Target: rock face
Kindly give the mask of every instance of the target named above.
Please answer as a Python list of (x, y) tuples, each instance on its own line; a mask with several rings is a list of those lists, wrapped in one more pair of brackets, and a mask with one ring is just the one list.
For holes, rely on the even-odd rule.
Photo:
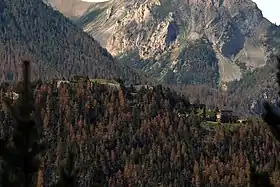
[(256, 5), (250, 0), (135, 0), (112, 0), (105, 3), (93, 3), (86, 13), (77, 22), (83, 29), (99, 41), (112, 54), (116, 56), (125, 62), (144, 71), (158, 80), (166, 83), (191, 84), (205, 84), (217, 85), (220, 81), (227, 82), (241, 79), (243, 74), (249, 71), (265, 66), (273, 47), (268, 42), (270, 34), (271, 23), (263, 17), (261, 12)]

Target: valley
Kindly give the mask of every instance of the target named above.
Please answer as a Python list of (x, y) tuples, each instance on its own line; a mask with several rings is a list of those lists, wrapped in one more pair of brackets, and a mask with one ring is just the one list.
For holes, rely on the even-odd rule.
[[(185, 2), (178, 0), (169, 1), (163, 0), (146, 0), (120, 1), (112, 0), (107, 2), (97, 3), (91, 3), (86, 12), (73, 22), (92, 36), (120, 62), (146, 75), (154, 80), (153, 82), (170, 85), (207, 85), (218, 90), (220, 86), (226, 83), (230, 90), (240, 90), (235, 92), (230, 91), (229, 95), (234, 101), (235, 96), (241, 94), (246, 101), (245, 106), (237, 106), (233, 103), (228, 103), (232, 107), (249, 115), (253, 113), (252, 110), (260, 110), (249, 108), (253, 103), (262, 101), (262, 92), (260, 88), (272, 87), (266, 83), (273, 79), (268, 75), (275, 74), (274, 69), (276, 65), (274, 55), (278, 53), (279, 46), (279, 28), (265, 19), (254, 2), (247, 0), (240, 4), (236, 0), (219, 2), (206, 1), (206, 6), (201, 6), (202, 0)], [(243, 87), (239, 89), (235, 86), (258, 79), (259, 71), (262, 75), (263, 84), (259, 87)], [(274, 102), (275, 95), (268, 99)], [(271, 70), (267, 74), (267, 69)]]
[(280, 119), (277, 91), (280, 85), (280, 58), (275, 58), (280, 48), (280, 27), (271, 23), (264, 18), (259, 8), (250, 0), (113, 0), (102, 2), (94, 2), (75, 0), (2, 0), (0, 4), (0, 76), (0, 187), (42, 187), (46, 186), (59, 187), (174, 187), (180, 186), (211, 187), (228, 186), (273, 187), (279, 185), (280, 131), (279, 127)]

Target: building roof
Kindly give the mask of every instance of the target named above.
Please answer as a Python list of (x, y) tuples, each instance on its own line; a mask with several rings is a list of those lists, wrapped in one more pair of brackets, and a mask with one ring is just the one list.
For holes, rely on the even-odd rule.
[(226, 109), (222, 109), (219, 111), (224, 112), (233, 112), (233, 110)]

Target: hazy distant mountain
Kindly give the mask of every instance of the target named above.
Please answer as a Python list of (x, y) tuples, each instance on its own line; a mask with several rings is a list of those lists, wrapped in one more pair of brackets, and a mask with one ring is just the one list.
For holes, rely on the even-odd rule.
[(70, 18), (74, 19), (83, 15), (89, 7), (92, 4), (89, 2), (87, 2), (79, 0), (46, 0), (44, 1), (48, 1), (51, 5), (57, 9), (66, 16)]

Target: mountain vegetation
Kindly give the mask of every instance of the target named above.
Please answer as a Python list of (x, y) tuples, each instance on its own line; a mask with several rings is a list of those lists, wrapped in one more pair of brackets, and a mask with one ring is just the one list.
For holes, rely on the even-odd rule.
[(44, 3), (40, 0), (4, 0), (0, 2), (0, 18), (1, 22), (0, 45), (0, 60), (2, 63), (0, 73), (0, 80), (18, 80), (20, 77), (20, 67), (17, 63), (24, 57), (33, 61), (32, 76), (35, 79), (51, 79), (55, 77), (62, 78), (66, 78), (76, 74), (81, 75), (87, 75), (92, 77), (99, 76), (106, 78), (117, 78), (121, 77), (129, 82), (140, 80), (138, 75), (128, 67), (121, 65), (108, 53), (106, 49), (102, 48), (97, 41), (85, 33), (60, 13)]
[[(267, 180), (270, 175), (272, 184), (279, 184), (279, 146), (273, 139), (268, 129), (260, 119), (249, 119), (247, 124), (231, 125), (218, 124), (214, 126), (201, 123), (201, 119), (195, 112), (187, 98), (159, 85), (154, 87), (124, 86), (116, 87), (108, 83), (104, 84), (97, 81), (92, 81), (85, 77), (76, 82), (58, 84), (33, 82), (28, 85), (23, 84), (23, 95), (16, 99), (9, 99), (5, 96), (4, 103), (9, 102), (6, 108), (11, 112), (7, 114), (5, 108), (1, 108), (1, 146), (12, 152), (0, 152), (8, 154), (3, 159), (5, 166), (1, 171), (1, 180), (6, 179), (4, 174), (8, 172), (11, 176), (7, 182), (18, 182), (16, 186), (29, 186), (23, 181), (36, 182), (38, 186), (52, 185), (65, 186), (195, 186), (268, 186)], [(20, 141), (16, 144), (17, 137), (28, 138), (32, 142), (36, 136), (20, 133), (23, 126), (29, 123), (28, 118), (21, 117), (10, 111), (20, 111), (19, 115), (24, 115), (23, 111), (31, 111), (33, 123), (37, 129), (40, 142), (45, 142), (44, 151), (39, 155), (40, 165), (37, 173), (22, 172), (27, 167), (26, 160), (31, 161), (32, 151), (27, 153), (24, 146), (26, 141)], [(28, 83), (24, 78), (18, 87), (11, 88), (7, 85), (2, 85), (1, 96), (13, 92), (20, 93), (22, 83)], [(22, 109), (20, 103), (24, 101), (22, 97), (32, 98), (25, 93), (32, 93), (34, 100), (30, 104), (30, 109)], [(11, 162), (10, 158), (17, 158), (15, 153), (21, 157), (17, 162)], [(274, 120), (268, 115), (264, 119), (269, 123)], [(24, 147), (14, 150), (9, 148), (19, 145)], [(14, 121), (9, 117), (14, 117), (18, 125), (14, 127)], [(23, 156), (30, 152), (29, 160)], [(179, 113), (191, 114), (188, 116), (180, 116)], [(22, 161), (23, 165), (13, 165)], [(61, 168), (60, 176), (56, 168)], [(27, 176), (22, 178), (19, 172)], [(64, 155), (68, 156), (64, 163)], [(21, 122), (22, 118), (28, 122)]]
[[(270, 91), (280, 85), (280, 59), (278, 59), (278, 74), (269, 80), (264, 72), (273, 72), (274, 62), (270, 56), (263, 69), (257, 68), (251, 72), (244, 72), (243, 79), (230, 83), (228, 92), (216, 89), (221, 75), (217, 73), (217, 63), (229, 53), (220, 54), (211, 47), (210, 39), (205, 36), (180, 47), (187, 49), (177, 52), (181, 59), (185, 59), (188, 66), (178, 70), (190, 72), (175, 77), (169, 72), (156, 72), (162, 82), (172, 85), (150, 85), (144, 76), (140, 76), (127, 63), (120, 64), (90, 36), (84, 33), (69, 20), (40, 0), (3, 0), (0, 4), (1, 31), (0, 36), (0, 58), (2, 62), (0, 92), (1, 103), (0, 108), (0, 186), (22, 187), (43, 186), (63, 187), (122, 186), (126, 187), (135, 186), (237, 186), (268, 187), (280, 184), (280, 147), (276, 140), (280, 141), (279, 120), (278, 108), (268, 102), (264, 104), (263, 120), (258, 117), (247, 118), (244, 123), (230, 123), (207, 121), (206, 116), (210, 114), (217, 118), (217, 107), (228, 105), (238, 105), (246, 107), (246, 95), (239, 95), (239, 101), (234, 94), (241, 90), (236, 88), (239, 82), (242, 89), (248, 86), (251, 91), (263, 92), (262, 89), (251, 86), (253, 83), (272, 86), (264, 93), (273, 95)], [(161, 20), (165, 16), (173, 17), (170, 11), (179, 4), (173, 2), (169, 8), (163, 1), (151, 1), (158, 6)], [(268, 48), (278, 46), (277, 29), (269, 30), (267, 38)], [(35, 62), (23, 61), (23, 71), (19, 72), (20, 66), (19, 61), (23, 56)], [(229, 7), (229, 0), (222, 3), (212, 5), (220, 8), (224, 6)], [(174, 37), (169, 35), (164, 40), (168, 45)], [(147, 65), (140, 70), (146, 69), (145, 73), (152, 75)], [(171, 20), (167, 28), (177, 28)], [(193, 84), (184, 86), (173, 85), (175, 79), (179, 84)], [(253, 15), (260, 15), (253, 6)], [(172, 55), (164, 52), (159, 58)], [(241, 110), (239, 114), (242, 118), (247, 115)], [(144, 63), (150, 64), (152, 59), (146, 59)], [(200, 57), (200, 48), (206, 55)], [(194, 62), (198, 58), (204, 65)], [(265, 29), (268, 22), (262, 21)], [(180, 82), (180, 76), (187, 82)], [(204, 106), (208, 106), (201, 109), (195, 106)], [(251, 7), (246, 4), (244, 10)], [(273, 35), (277, 40), (270, 40)], [(120, 58), (128, 58), (120, 54)], [(260, 19), (255, 16), (254, 21)], [(207, 80), (210, 75), (213, 79)], [(202, 83), (206, 85), (195, 86)]]

